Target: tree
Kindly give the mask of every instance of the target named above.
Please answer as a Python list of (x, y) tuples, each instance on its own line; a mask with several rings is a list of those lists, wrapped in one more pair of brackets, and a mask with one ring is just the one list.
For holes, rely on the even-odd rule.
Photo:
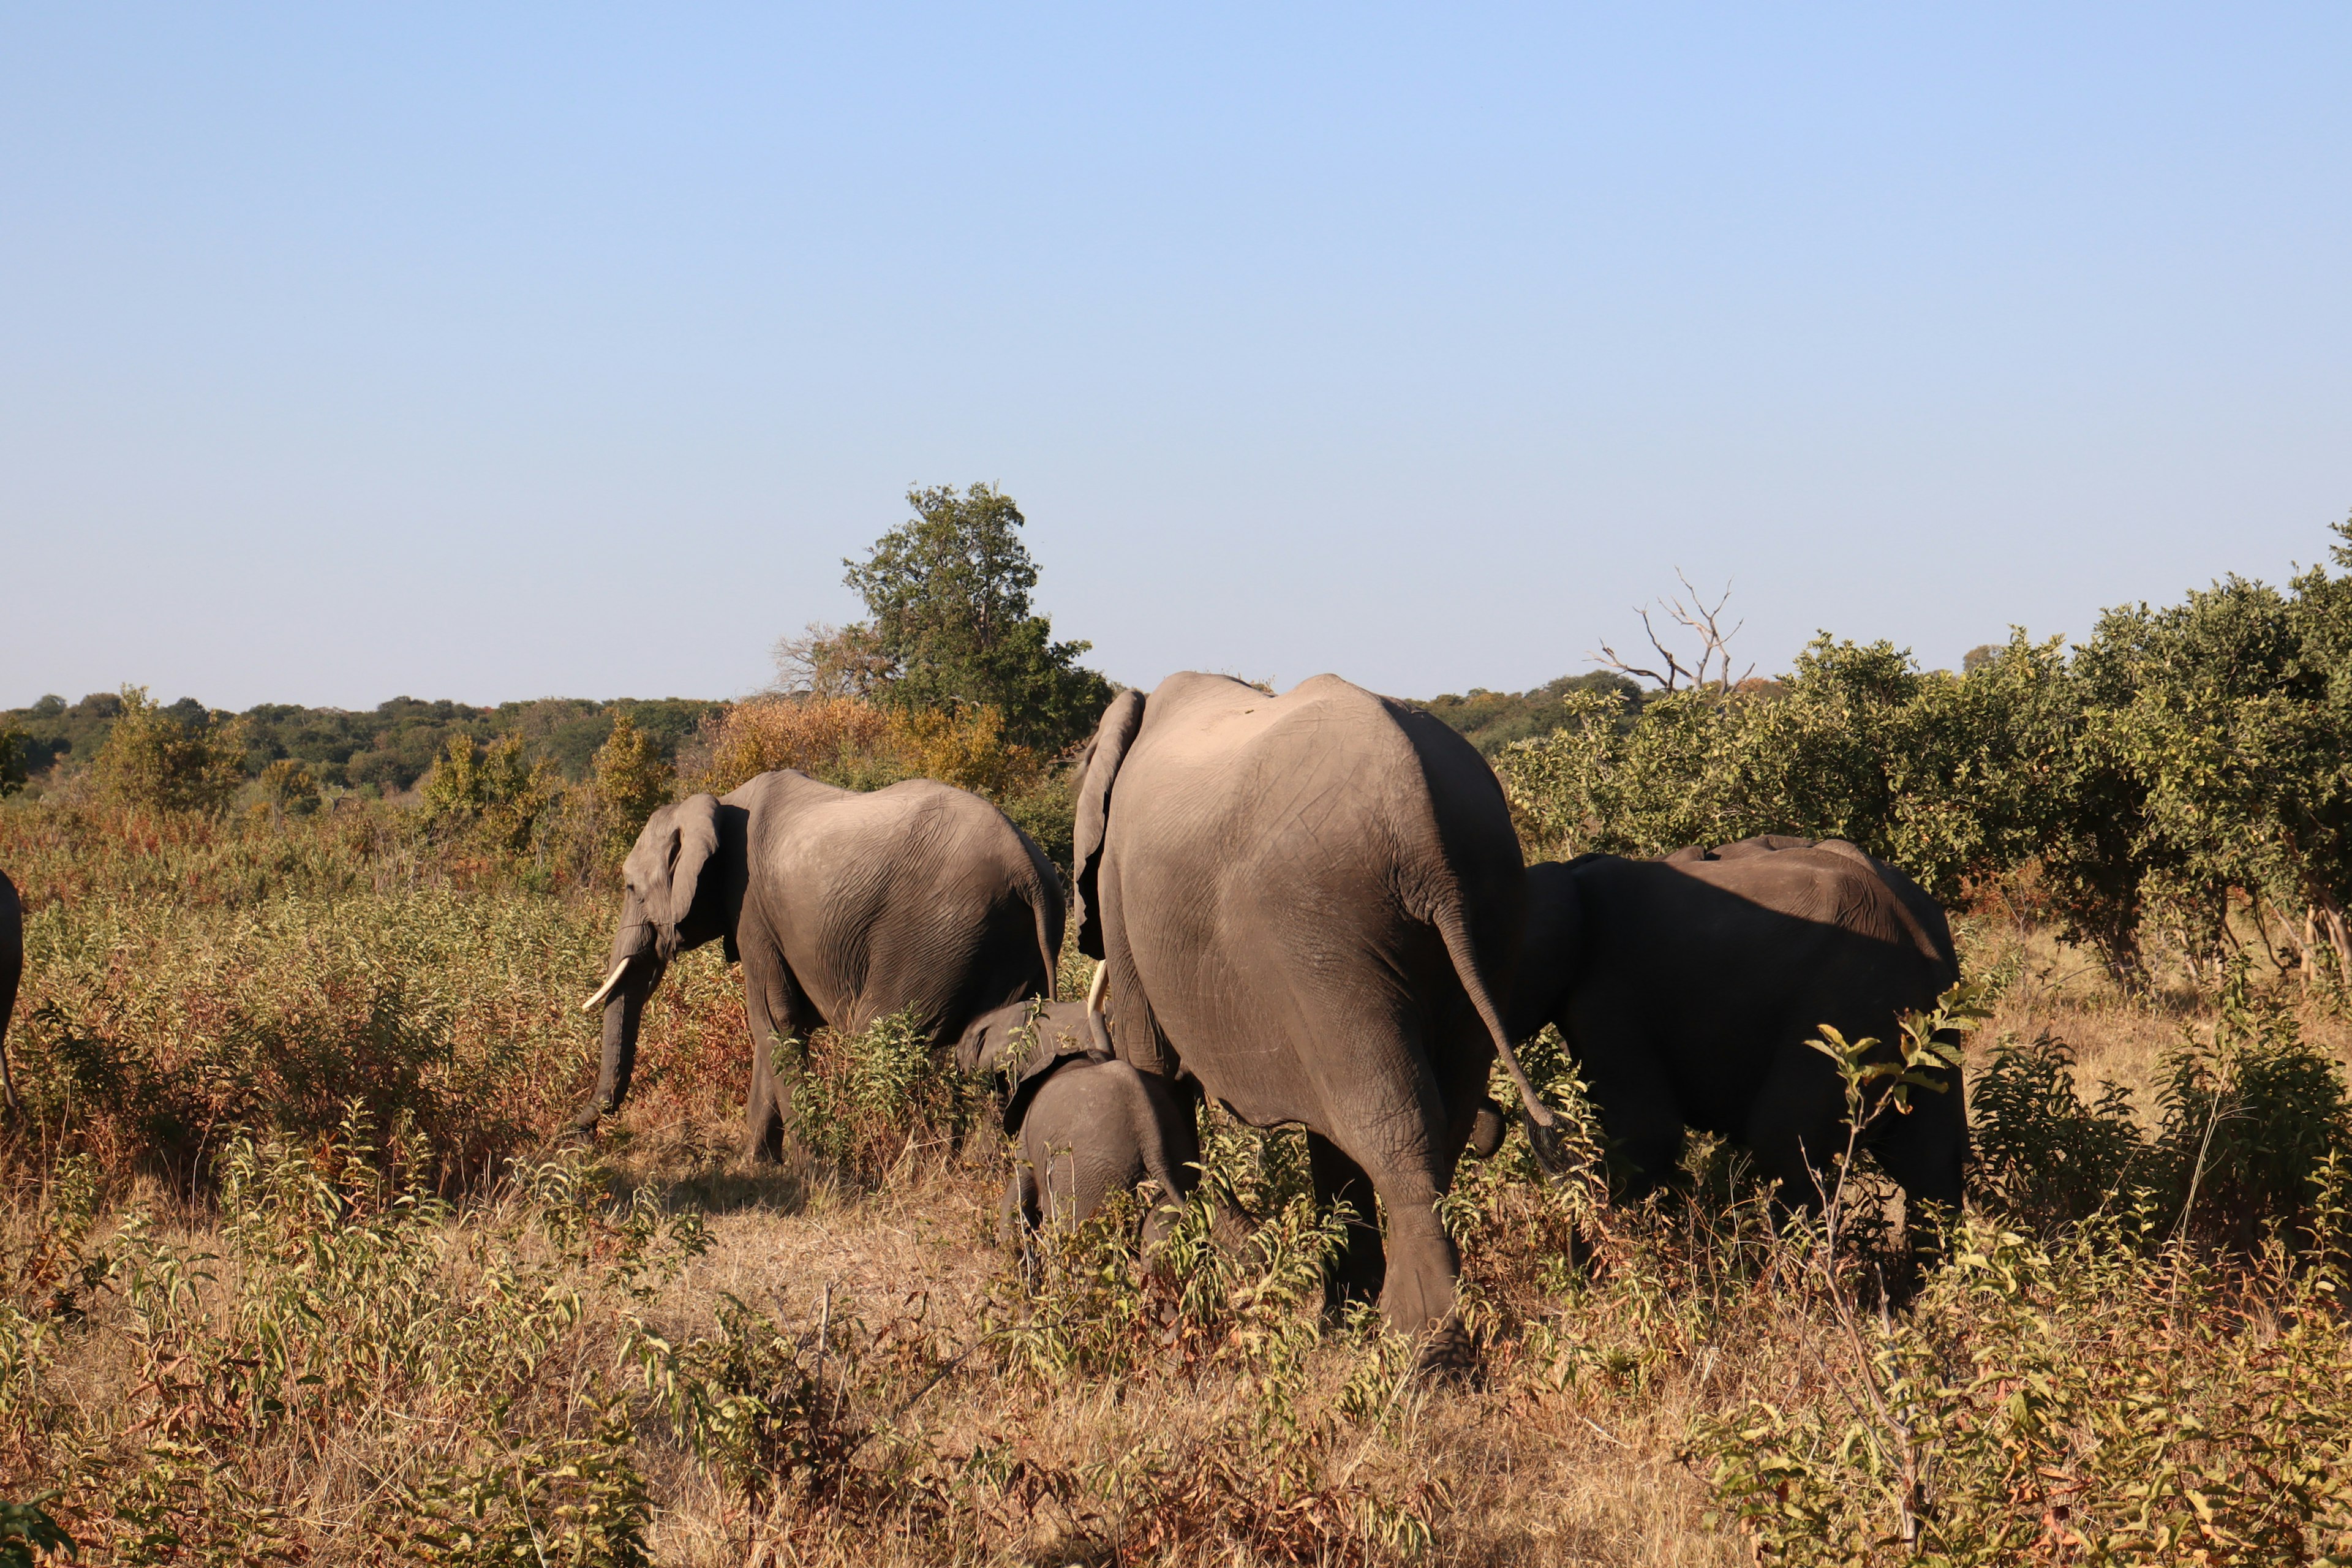
[(780, 650), (809, 669), (813, 690), (821, 679), (861, 684), (878, 700), (894, 707), (949, 710), (985, 704), (1002, 712), (1008, 741), (1055, 752), (1084, 738), (1112, 694), (1108, 680), (1076, 663), (1091, 643), (1054, 641), (1049, 618), (1033, 612), (1030, 595), (1039, 573), (1018, 531), (1025, 521), (1013, 498), (986, 484), (974, 484), (960, 495), (951, 486), (912, 489), (907, 499), (917, 515), (877, 540), (863, 563), (845, 559), (845, 582), (865, 599), (870, 621), (814, 639), (807, 649)]
[(26, 738), (21, 731), (12, 726), (0, 726), (0, 799), (21, 790), (28, 781)]
[(450, 735), (446, 751), (421, 785), (423, 815), (426, 821), (457, 823), (477, 831), (484, 841), (499, 851), (517, 855), (529, 848), (540, 824), (557, 797), (553, 764), (529, 760), (521, 735), (510, 732), (488, 742), (477, 758), (474, 740), (462, 733)]
[(195, 708), (196, 718), (184, 717), (178, 711), (157, 707), (142, 686), (122, 687), (119, 711), (92, 766), (105, 794), (122, 804), (152, 809), (207, 812), (222, 808), (242, 782), (245, 758), (242, 735), (236, 724)]
[(671, 799), (674, 773), (626, 712), (616, 714), (608, 738), (592, 757), (589, 787), (600, 819), (602, 848), (608, 860), (616, 864), (626, 853), (655, 810)]

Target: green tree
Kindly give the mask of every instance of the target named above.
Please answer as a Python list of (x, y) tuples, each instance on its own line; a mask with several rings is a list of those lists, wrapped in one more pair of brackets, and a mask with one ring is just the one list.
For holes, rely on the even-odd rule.
[(823, 669), (856, 671), (879, 701), (904, 708), (950, 710), (985, 703), (1002, 712), (1010, 742), (1055, 752), (1084, 738), (1112, 694), (1106, 679), (1076, 663), (1091, 643), (1054, 641), (1049, 618), (1033, 612), (1031, 597), (1039, 572), (1019, 533), (1025, 521), (1011, 496), (977, 483), (960, 494), (951, 486), (913, 489), (908, 498), (917, 515), (878, 540), (864, 563), (845, 560), (846, 583), (865, 599), (870, 622), (833, 634), (842, 658), (824, 654)]
[(242, 781), (245, 759), (242, 734), (234, 721), (194, 721), (157, 707), (142, 687), (126, 685), (121, 691), (121, 709), (92, 765), (101, 790), (110, 798), (126, 805), (152, 809), (206, 812), (223, 808)]
[(615, 716), (610, 735), (592, 758), (589, 784), (597, 813), (603, 855), (608, 863), (616, 863), (626, 852), (654, 811), (671, 798), (674, 772), (625, 711)]
[(493, 848), (514, 855), (530, 848), (536, 830), (557, 796), (552, 763), (530, 761), (522, 736), (510, 732), (488, 742), (477, 757), (474, 741), (462, 733), (450, 735), (446, 751), (422, 784), (423, 814), (427, 821), (462, 824), (478, 831)]
[(0, 726), (0, 799), (21, 790), (28, 781), (26, 738), (21, 731), (12, 726)]

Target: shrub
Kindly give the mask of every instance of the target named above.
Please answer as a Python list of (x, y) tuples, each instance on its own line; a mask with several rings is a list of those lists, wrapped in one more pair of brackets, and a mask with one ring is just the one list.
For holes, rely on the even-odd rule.
[(245, 764), (242, 742), (231, 723), (189, 722), (153, 705), (143, 687), (125, 686), (121, 691), (121, 707), (92, 766), (101, 791), (110, 799), (132, 807), (171, 812), (213, 812), (223, 807), (242, 781)]
[(2074, 1563), (2262, 1564), (2336, 1562), (2351, 1544), (2352, 1341), (2336, 1300), (2344, 1284), (2330, 1269), (2294, 1275), (2269, 1261), (2256, 1279), (2265, 1311), (2239, 1310), (2246, 1281), (2202, 1271), (2168, 1249), (2140, 1253), (2104, 1228), (2088, 1226), (2053, 1247), (1972, 1220), (1958, 1231), (1951, 1258), (1906, 1314), (1860, 1318), (1850, 1352), (1824, 1367), (1823, 1386), (1748, 1400), (1692, 1422), (1690, 1454), (1764, 1563), (1817, 1564)]
[(269, 763), (258, 775), (262, 795), (268, 805), (292, 816), (307, 816), (320, 809), (320, 795), (318, 782), (306, 764), (295, 758), (281, 758)]
[(791, 1083), (790, 1125), (802, 1147), (830, 1163), (840, 1177), (856, 1185), (880, 1185), (898, 1166), (926, 1148), (947, 1149), (975, 1125), (982, 1089), (952, 1069), (911, 1008), (881, 1018), (855, 1034), (820, 1028), (806, 1045), (803, 1066), (794, 1080), (787, 1058), (793, 1043), (778, 1045), (779, 1070)]
[(761, 699), (736, 705), (704, 726), (709, 759), (693, 787), (722, 795), (761, 773), (789, 767), (846, 788), (875, 789), (907, 778), (930, 777), (995, 798), (1014, 795), (1032, 786), (1042, 770), (1035, 753), (1004, 741), (1001, 713), (985, 704), (948, 710), (886, 708), (853, 697)]
[(2305, 1039), (2295, 1016), (2276, 994), (2255, 991), (2241, 962), (2224, 987), (2221, 1016), (2202, 1039), (2193, 1035), (2167, 1057), (2158, 1098), (2161, 1118), (2152, 1153), (2168, 1214), (2179, 1229), (2217, 1246), (2248, 1253), (2269, 1236), (2290, 1247), (2313, 1232), (2324, 1192), (2322, 1173), (2352, 1158), (2352, 1113), (2340, 1065)]
[[(564, 1163), (517, 1168), (500, 1203), (461, 1226), (422, 1183), (434, 1161), (404, 1129), (381, 1141), (355, 1108), (326, 1139), (299, 1144), (231, 1137), (224, 1149), (219, 1257), (166, 1239), (134, 1212), (107, 1243), (107, 1272), (121, 1298), (119, 1332), (137, 1351), (138, 1374), (118, 1401), (83, 1402), (37, 1346), (12, 1396), (16, 1451), (1, 1455), (0, 1488), (42, 1474), (56, 1489), (55, 1513), (105, 1561), (395, 1560), (458, 1563), (643, 1563), (650, 1512), (624, 1389), (608, 1366), (628, 1307), (668, 1281), (706, 1245), (696, 1216), (666, 1219), (647, 1197), (613, 1207), (590, 1173)], [(0, 1321), (0, 1362), (26, 1359), (28, 1317)], [(278, 1485), (287, 1471), (301, 1471), (313, 1506), (292, 1508)]]
[(2050, 1237), (2128, 1198), (2132, 1178), (2146, 1175), (2147, 1142), (2133, 1115), (2128, 1092), (2114, 1083), (2104, 1085), (2096, 1100), (2085, 1103), (2074, 1087), (2071, 1047), (2046, 1032), (2027, 1044), (2004, 1037), (1971, 1090), (1974, 1195), (2007, 1220)]
[(492, 851), (512, 856), (527, 850), (560, 792), (551, 763), (530, 761), (521, 735), (510, 733), (490, 742), (477, 756), (476, 742), (461, 733), (450, 736), (445, 752), (421, 785), (423, 820), (429, 824), (446, 824), (473, 834)]

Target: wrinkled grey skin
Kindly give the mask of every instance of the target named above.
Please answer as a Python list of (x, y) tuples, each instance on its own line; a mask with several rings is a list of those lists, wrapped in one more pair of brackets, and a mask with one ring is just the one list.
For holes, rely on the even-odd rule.
[(5, 1055), (5, 1040), (23, 968), (23, 927), (21, 904), (14, 886), (5, 875), (0, 873), (0, 1090), (5, 1090), (5, 1104), (12, 1112), (21, 1110)]
[(1189, 1103), (1181, 1106), (1165, 1080), (1100, 1054), (1083, 1003), (1018, 1004), (983, 1016), (968, 1028), (957, 1049), (958, 1065), (967, 1073), (988, 1074), (1005, 1069), (1013, 1081), (1003, 1113), (1003, 1129), (1019, 1139), (1019, 1151), (1004, 1197), (1003, 1234), (1009, 1242), (1045, 1223), (1073, 1230), (1092, 1215), (1108, 1197), (1150, 1179), (1160, 1192), (1142, 1227), (1146, 1244), (1159, 1241), (1200, 1180), (1197, 1131)]
[[(1507, 995), (1522, 939), (1526, 875), (1500, 786), (1470, 745), (1440, 721), (1326, 675), (1277, 698), (1223, 677), (1184, 673), (1150, 693), (1122, 692), (1105, 713), (1085, 761), (1075, 828), (1081, 949), (1108, 963), (1107, 1011), (1117, 1057), (1146, 1073), (1192, 1080), (1247, 1124), (1305, 1126), (1318, 1200), (1349, 1202), (1356, 1215), (1330, 1279), (1332, 1300), (1377, 1297), (1388, 1322), (1407, 1333), (1440, 1329), (1439, 1354), (1461, 1348), (1454, 1316), (1458, 1258), (1434, 1211), (1484, 1104), (1488, 1068), (1501, 1050), (1540, 1130), (1553, 1127), (1519, 1071), (1496, 998)], [(1372, 1216), (1385, 1211), (1386, 1247)]]
[[(1895, 1040), (1900, 1014), (1929, 1009), (1958, 973), (1945, 913), (1908, 878), (1846, 842), (1772, 836), (1643, 861), (1602, 855), (1530, 868), (1528, 942), (1511, 1016), (1517, 1039), (1554, 1023), (1588, 1080), (1606, 1133), (1633, 1171), (1635, 1196), (1675, 1172), (1690, 1126), (1745, 1145), (1789, 1201), (1811, 1206), (1821, 1200), (1813, 1173), (1828, 1171), (1848, 1139), (1843, 1089), (1833, 1063), (1806, 1044), (1826, 1022), (1852, 1039)], [(1969, 1136), (1958, 1074), (1944, 1071), (1945, 1093), (1913, 1091), (1911, 1112), (1880, 1117), (1870, 1147), (1910, 1198), (1958, 1206)]]
[(787, 1098), (772, 1047), (824, 1026), (854, 1031), (912, 1005), (933, 1040), (954, 1039), (976, 1015), (1027, 996), (1049, 996), (1066, 916), (1058, 879), (1033, 841), (988, 801), (933, 780), (909, 780), (870, 794), (843, 790), (788, 769), (759, 775), (722, 799), (701, 794), (656, 811), (625, 860), (624, 908), (606, 967), (628, 966), (604, 1008), (604, 1052), (596, 1094), (573, 1121), (583, 1131), (623, 1104), (633, 1072), (641, 1010), (677, 952), (719, 939), (730, 962), (740, 960), (753, 1058), (744, 1152), (770, 1160), (780, 1154)]
[(1004, 1197), (1004, 1222), (1009, 1235), (1047, 1224), (1073, 1229), (1093, 1215), (1109, 1194), (1133, 1190), (1147, 1178), (1159, 1184), (1160, 1194), (1143, 1221), (1142, 1238), (1148, 1246), (1162, 1239), (1199, 1182), (1199, 1152), (1189, 1108), (1180, 1108), (1166, 1081), (1118, 1059), (1065, 1058), (1034, 1092), (1020, 1127), (1020, 1152)]

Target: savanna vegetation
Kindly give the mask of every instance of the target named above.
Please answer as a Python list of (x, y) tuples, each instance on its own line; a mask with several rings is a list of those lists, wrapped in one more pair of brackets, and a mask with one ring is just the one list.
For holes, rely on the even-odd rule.
[[(127, 693), (92, 752), (0, 806), (0, 858), (26, 897), (28, 970), (10, 1046), (24, 1113), (0, 1122), (0, 1563), (2315, 1563), (2352, 1561), (2352, 1141), (2341, 869), (2351, 577), (2315, 570), (2281, 591), (2230, 581), (2169, 609), (2114, 612), (2074, 650), (2021, 638), (1958, 676), (1827, 640), (1769, 688), (1720, 678), (1632, 700), (1607, 680), (1537, 694), (1560, 720), (1496, 752), (1532, 854), (1664, 847), (1759, 831), (1840, 832), (1905, 865), (1954, 903), (1969, 987), (1906, 1043), (1965, 1035), (1978, 1160), (1944, 1266), (1915, 1279), (1884, 1181), (1858, 1160), (1819, 1221), (1780, 1221), (1731, 1149), (1696, 1147), (1681, 1184), (1636, 1207), (1609, 1202), (1606, 1154), (1555, 1040), (1527, 1058), (1581, 1142), (1581, 1175), (1542, 1180), (1517, 1131), (1448, 1197), (1479, 1373), (1433, 1384), (1369, 1315), (1325, 1319), (1318, 1270), (1333, 1232), (1310, 1211), (1297, 1139), (1213, 1124), (1206, 1161), (1259, 1221), (1245, 1243), (1219, 1245), (1206, 1203), (1148, 1257), (1119, 1215), (1016, 1254), (993, 1240), (1001, 1158), (984, 1093), (942, 1070), (899, 1020), (807, 1042), (795, 1158), (781, 1172), (733, 1162), (748, 1057), (735, 983), (715, 948), (683, 956), (646, 1012), (640, 1078), (625, 1117), (592, 1149), (551, 1138), (593, 1082), (597, 1025), (572, 1009), (603, 967), (613, 865), (646, 812), (675, 790), (793, 764), (862, 788), (923, 773), (979, 787), (1051, 829), (1060, 753), (1085, 731), (1076, 654), (1035, 616), (1008, 500), (919, 491), (915, 520), (860, 570), (908, 574), (860, 626), (797, 639), (797, 684), (667, 731), (618, 711), (574, 768), (517, 728), (444, 733), (402, 797), (269, 778), (242, 737)], [(1001, 586), (991, 632), (896, 610), (964, 570)]]

